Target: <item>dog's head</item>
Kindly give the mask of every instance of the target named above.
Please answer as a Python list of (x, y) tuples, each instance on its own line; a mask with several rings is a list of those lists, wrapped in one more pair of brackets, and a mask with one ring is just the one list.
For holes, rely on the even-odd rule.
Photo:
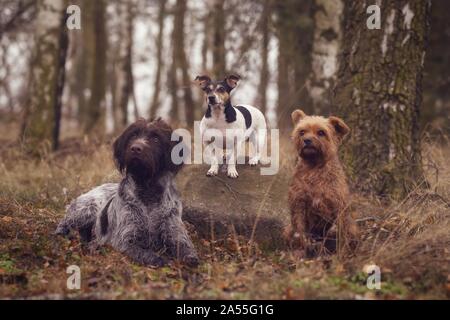
[(174, 164), (171, 158), (171, 154), (173, 147), (179, 142), (171, 140), (173, 130), (166, 122), (160, 119), (151, 122), (144, 119), (139, 119), (128, 127), (115, 141), (113, 145), (114, 157), (117, 166), (120, 171), (125, 174), (130, 174), (137, 179), (151, 179), (156, 177), (167, 171), (171, 171), (175, 173), (181, 168), (182, 164), (178, 165)]
[(230, 98), (231, 91), (236, 87), (240, 79), (240, 76), (235, 74), (231, 74), (223, 80), (218, 81), (212, 80), (208, 75), (197, 76), (195, 80), (200, 87), (204, 92), (206, 101), (209, 106), (214, 109), (223, 109), (226, 105)]
[(350, 130), (348, 126), (339, 118), (332, 116), (328, 118), (325, 118), (321, 116), (307, 116), (302, 110), (295, 110), (291, 115), (294, 126), (292, 137), (301, 158), (310, 163), (316, 164), (325, 162), (337, 155), (338, 148), (341, 143)]

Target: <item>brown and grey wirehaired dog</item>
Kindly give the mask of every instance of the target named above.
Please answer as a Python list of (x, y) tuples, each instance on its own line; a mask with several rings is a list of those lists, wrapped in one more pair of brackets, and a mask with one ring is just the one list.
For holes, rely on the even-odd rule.
[(116, 165), (124, 176), (121, 182), (104, 184), (75, 199), (68, 207), (66, 216), (57, 227), (56, 234), (66, 235), (73, 229), (79, 231), (81, 240), (96, 245), (109, 244), (116, 249), (126, 254), (138, 263), (145, 265), (162, 266), (167, 262), (165, 256), (174, 257), (191, 266), (198, 265), (198, 257), (191, 240), (181, 219), (182, 209), (181, 199), (175, 187), (174, 178), (182, 165), (182, 160), (175, 164), (171, 156), (172, 149), (178, 142), (171, 140), (172, 128), (161, 119), (150, 122), (140, 119), (128, 127), (116, 140), (113, 146)]
[(350, 244), (356, 233), (356, 225), (349, 212), (349, 191), (344, 172), (338, 157), (338, 147), (350, 130), (343, 120), (336, 117), (325, 118), (320, 116), (307, 116), (302, 110), (295, 110), (291, 115), (294, 126), (292, 138), (299, 157), (289, 191), (289, 201), (291, 216), (291, 225), (286, 232), (286, 236), (291, 245), (297, 247), (308, 255), (322, 253), (330, 253), (335, 252), (338, 246)]

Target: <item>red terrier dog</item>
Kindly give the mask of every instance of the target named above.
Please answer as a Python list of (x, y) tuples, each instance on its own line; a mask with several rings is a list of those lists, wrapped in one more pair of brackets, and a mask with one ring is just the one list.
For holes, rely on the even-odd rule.
[(338, 147), (351, 129), (340, 119), (336, 117), (325, 118), (320, 116), (307, 116), (302, 110), (295, 110), (291, 115), (294, 126), (292, 136), (299, 158), (289, 190), (289, 202), (291, 214), (291, 225), (286, 232), (286, 236), (291, 246), (297, 247), (306, 254), (333, 253), (339, 248), (352, 244), (357, 231), (355, 223), (348, 210), (349, 192), (344, 172), (338, 157)]

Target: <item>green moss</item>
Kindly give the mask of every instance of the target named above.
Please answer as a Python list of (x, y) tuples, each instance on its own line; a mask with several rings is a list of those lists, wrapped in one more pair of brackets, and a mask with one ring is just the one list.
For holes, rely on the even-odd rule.
[(0, 269), (4, 271), (7, 274), (15, 274), (20, 273), (23, 271), (17, 267), (16, 264), (15, 260), (9, 256), (10, 255), (6, 253), (1, 255), (0, 256)]

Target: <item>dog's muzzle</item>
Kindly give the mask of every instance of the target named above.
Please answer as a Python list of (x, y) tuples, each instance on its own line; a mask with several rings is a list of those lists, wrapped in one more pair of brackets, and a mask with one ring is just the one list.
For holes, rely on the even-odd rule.
[(308, 158), (312, 157), (316, 157), (320, 152), (317, 148), (311, 145), (307, 145), (303, 147), (300, 152), (300, 156)]
[(208, 103), (212, 105), (215, 105), (217, 103), (216, 98), (215, 96), (208, 96)]

